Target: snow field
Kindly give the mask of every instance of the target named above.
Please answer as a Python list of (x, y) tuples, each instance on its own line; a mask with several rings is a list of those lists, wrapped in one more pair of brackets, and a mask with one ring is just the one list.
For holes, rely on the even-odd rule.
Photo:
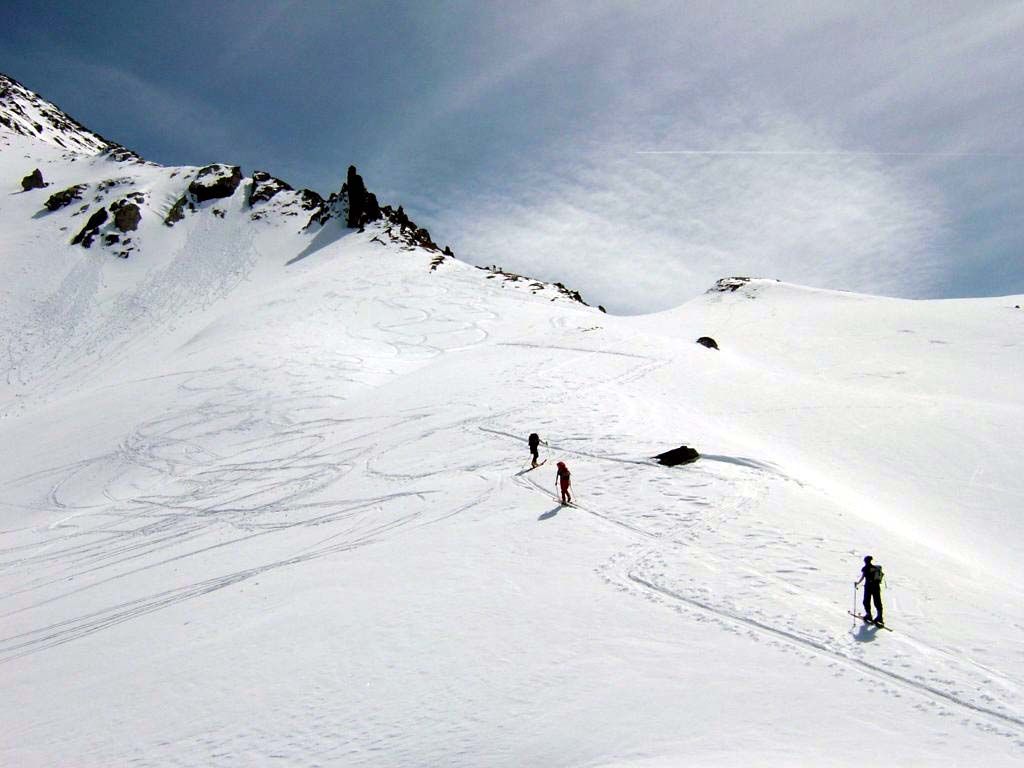
[[(24, 228), (10, 231), (4, 266), (29, 279), (3, 313), (9, 361), (0, 432), (0, 679), (6, 691), (1, 763), (13, 765), (406, 765), (492, 766), (847, 765), (874, 759), (902, 765), (1017, 765), (1024, 749), (1022, 613), (1018, 596), (1022, 431), (1019, 299), (904, 303), (759, 281), (655, 316), (623, 319), (516, 289), (455, 261), (430, 272), (430, 254), (379, 247), (370, 228), (308, 252), (308, 242), (243, 225), (242, 190), (223, 204), (226, 218), (187, 218), (162, 248), (125, 261), (53, 242), (26, 200), (12, 195)], [(877, 632), (848, 617), (862, 555), (871, 552), (887, 571), (886, 615), (896, 632)], [(553, 500), (555, 460), (571, 467), (578, 507), (562, 508)], [(704, 456), (686, 467), (661, 468), (648, 457), (682, 442)], [(525, 437), (535, 430), (548, 464), (529, 473)], [(692, 343), (701, 334), (717, 338), (719, 353)], [(54, 260), (46, 275), (32, 265), (41, 252)]]

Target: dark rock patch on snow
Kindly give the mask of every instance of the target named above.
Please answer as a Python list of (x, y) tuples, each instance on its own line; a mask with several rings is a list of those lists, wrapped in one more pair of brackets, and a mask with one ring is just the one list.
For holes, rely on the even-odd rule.
[(734, 292), (744, 285), (751, 281), (751, 277), (730, 277), (719, 279), (708, 291), (708, 293), (715, 292)]
[[(112, 203), (110, 209), (114, 216), (114, 226), (122, 232), (134, 231), (137, 229), (141, 219), (141, 210), (135, 199), (125, 198)], [(140, 197), (139, 193), (134, 193)]]
[(21, 184), (23, 191), (28, 191), (41, 188), (48, 186), (44, 181), (40, 169), (36, 168), (34, 171), (26, 176), (21, 180)]
[(71, 244), (81, 244), (84, 248), (89, 248), (97, 234), (100, 227), (108, 218), (108, 211), (104, 208), (100, 208), (91, 215), (83, 229), (72, 239)]
[(487, 279), (500, 278), (504, 281), (513, 283), (521, 281), (528, 282), (530, 291), (535, 294), (547, 288), (553, 288), (562, 296), (585, 306), (590, 306), (582, 297), (579, 291), (570, 289), (560, 282), (549, 284), (507, 271), (495, 265), (485, 267), (477, 266), (476, 268), (489, 272)]
[(143, 158), (135, 152), (123, 146), (115, 144), (103, 153), (107, 160), (114, 162), (123, 163), (131, 162), (138, 164), (147, 164)]
[(285, 182), (272, 176), (268, 173), (264, 171), (254, 171), (252, 178), (252, 185), (249, 196), (249, 203), (250, 207), (259, 202), (265, 202), (270, 200), (281, 191), (292, 191), (293, 188)]
[(240, 166), (228, 166), (220, 164), (212, 164), (199, 170), (195, 178), (188, 187), (188, 192), (194, 196), (195, 202), (203, 202), (209, 200), (229, 197), (234, 194), (242, 179)]
[(164, 220), (165, 225), (171, 227), (176, 223), (184, 218), (186, 206), (194, 211), (194, 205), (189, 201), (188, 196), (183, 195), (174, 203)]
[(670, 450), (657, 455), (653, 458), (663, 465), (668, 466), (673, 466), (691, 463), (697, 460), (701, 456), (696, 450), (685, 445)]
[(68, 205), (74, 201), (82, 198), (82, 194), (86, 188), (86, 184), (78, 184), (65, 189), (50, 196), (45, 203), (45, 207), (50, 211), (55, 211)]
[[(382, 217), (385, 222), (383, 232), (390, 236), (391, 240), (404, 246), (406, 250), (418, 247), (433, 251), (442, 251), (432, 239), (428, 230), (422, 227), (418, 227), (408, 216), (401, 205), (396, 210), (390, 206), (384, 206), (382, 210)], [(454, 256), (450, 248), (446, 246), (442, 253), (447, 256)]]
[(716, 341), (713, 338), (704, 336), (697, 338), (696, 343), (708, 348), (718, 350), (719, 348)]

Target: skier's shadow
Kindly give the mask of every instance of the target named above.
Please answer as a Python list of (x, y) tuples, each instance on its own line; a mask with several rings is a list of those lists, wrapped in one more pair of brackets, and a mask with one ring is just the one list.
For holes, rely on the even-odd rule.
[(856, 633), (851, 632), (854, 639), (859, 642), (866, 643), (873, 642), (876, 640), (879, 628), (872, 624), (867, 624), (862, 622), (858, 628)]
[(546, 520), (555, 517), (562, 506), (559, 504), (554, 507), (546, 512), (542, 513), (538, 518), (539, 521)]

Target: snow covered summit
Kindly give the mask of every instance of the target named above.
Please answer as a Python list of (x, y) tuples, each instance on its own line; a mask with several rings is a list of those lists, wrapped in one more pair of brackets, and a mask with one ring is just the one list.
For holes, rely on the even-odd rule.
[(118, 146), (86, 128), (52, 104), (26, 88), (14, 79), (0, 72), (0, 134), (5, 130), (11, 133), (29, 137), (69, 151), (92, 155), (113, 149)]
[[(666, 313), (623, 319), (581, 304), (567, 289), (465, 264), (424, 243), (401, 210), (373, 204), (362, 187), (355, 221), (349, 191), (326, 198), (229, 164), (177, 168), (80, 153), (0, 128), (0, 340), (0, 716), (2, 765), (657, 766), (1019, 764), (1024, 754), (1024, 611), (1019, 596), (1024, 439), (1023, 297), (935, 302), (902, 301), (740, 278)], [(866, 553), (884, 568), (887, 633), (847, 615), (860, 607), (854, 585)], [(665, 468), (650, 457), (684, 443), (701, 451), (698, 462)], [(560, 506), (553, 496), (557, 460), (570, 466), (575, 506)], [(544, 466), (530, 470), (526, 437), (539, 432)], [(37, 166), (47, 186), (23, 191), (19, 180)]]

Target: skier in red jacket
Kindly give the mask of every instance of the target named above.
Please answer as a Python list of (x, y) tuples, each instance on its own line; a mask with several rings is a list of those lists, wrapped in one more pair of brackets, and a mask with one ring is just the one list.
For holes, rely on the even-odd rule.
[(570, 504), (572, 500), (570, 494), (569, 490), (571, 486), (571, 474), (564, 462), (560, 461), (557, 464), (556, 481), (560, 487), (561, 493), (561, 503), (564, 505)]

